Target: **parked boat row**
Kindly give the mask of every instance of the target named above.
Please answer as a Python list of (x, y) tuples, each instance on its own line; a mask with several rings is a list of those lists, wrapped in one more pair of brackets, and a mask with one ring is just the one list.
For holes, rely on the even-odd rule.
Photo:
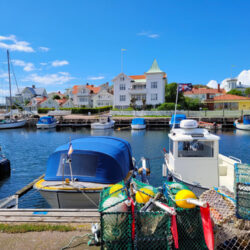
[[(37, 182), (34, 186), (48, 202), (52, 207), (59, 208), (92, 208), (98, 205), (99, 195), (102, 189), (110, 185), (126, 179), (131, 172), (136, 172), (137, 167), (133, 159), (130, 144), (125, 140), (118, 138), (106, 136), (96, 137), (92, 136), (74, 140), (66, 145), (60, 146), (49, 158), (45, 178)], [(213, 187), (225, 186), (229, 191), (234, 192), (234, 164), (241, 161), (233, 157), (229, 157), (219, 154), (219, 136), (213, 135), (206, 129), (198, 128), (197, 121), (185, 119), (180, 122), (180, 128), (173, 128), (169, 135), (169, 152), (164, 152), (163, 176), (168, 179), (186, 184), (198, 197), (204, 191)]]

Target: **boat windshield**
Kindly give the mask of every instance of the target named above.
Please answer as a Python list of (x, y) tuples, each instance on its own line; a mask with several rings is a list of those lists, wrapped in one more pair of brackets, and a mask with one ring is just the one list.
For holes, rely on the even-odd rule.
[(214, 155), (214, 142), (212, 141), (202, 141), (194, 140), (192, 141), (179, 141), (178, 144), (178, 157), (213, 157)]
[[(95, 177), (96, 175), (96, 170), (98, 163), (98, 157), (97, 155), (89, 154), (73, 154), (71, 155), (72, 159), (71, 165), (72, 169), (72, 172), (73, 176), (82, 176)], [(67, 161), (67, 154), (61, 154), (59, 165), (56, 176), (70, 176), (70, 167), (68, 162)]]

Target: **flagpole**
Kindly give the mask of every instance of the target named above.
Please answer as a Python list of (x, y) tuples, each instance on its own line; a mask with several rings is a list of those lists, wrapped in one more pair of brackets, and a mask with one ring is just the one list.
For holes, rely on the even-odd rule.
[(179, 91), (178, 82), (177, 84), (177, 91), (176, 96), (175, 109), (174, 117), (174, 121), (172, 129), (175, 128), (176, 114), (177, 107), (178, 97), (178, 91), (179, 93), (178, 89)]

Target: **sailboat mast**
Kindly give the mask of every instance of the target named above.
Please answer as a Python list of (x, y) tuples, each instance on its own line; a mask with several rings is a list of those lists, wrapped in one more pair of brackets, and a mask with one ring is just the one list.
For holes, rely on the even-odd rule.
[(8, 68), (9, 83), (10, 98), (10, 118), (12, 115), (12, 101), (11, 88), (11, 84), (10, 69), (10, 63), (9, 50), (7, 50), (7, 54)]

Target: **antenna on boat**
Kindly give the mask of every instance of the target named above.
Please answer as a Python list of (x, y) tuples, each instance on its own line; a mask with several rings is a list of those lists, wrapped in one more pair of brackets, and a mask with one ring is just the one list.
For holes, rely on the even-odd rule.
[(174, 120), (174, 122), (172, 128), (172, 129), (175, 128), (176, 114), (177, 106), (178, 98), (179, 86), (177, 82), (177, 85), (176, 98), (175, 107)]

